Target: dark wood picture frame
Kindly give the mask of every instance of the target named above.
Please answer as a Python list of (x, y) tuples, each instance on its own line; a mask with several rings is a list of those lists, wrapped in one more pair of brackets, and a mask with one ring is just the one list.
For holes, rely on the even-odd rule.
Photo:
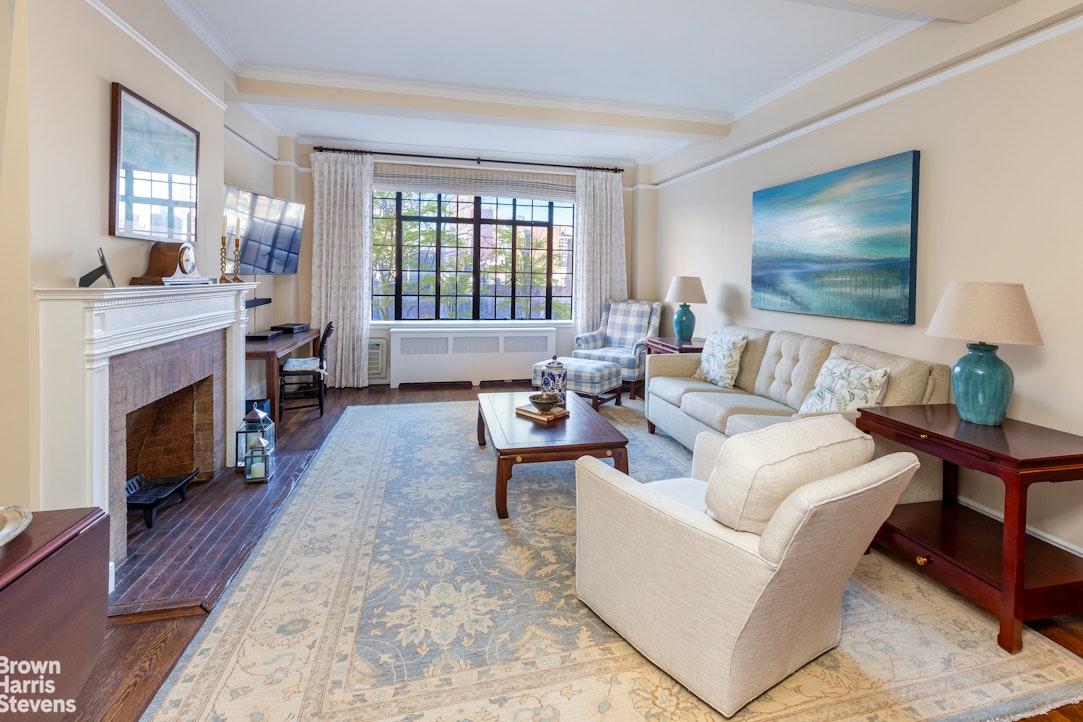
[(114, 236), (144, 240), (194, 243), (196, 239), (198, 184), (199, 131), (193, 128), (115, 81), (112, 85), (112, 106), (109, 217), (109, 233)]

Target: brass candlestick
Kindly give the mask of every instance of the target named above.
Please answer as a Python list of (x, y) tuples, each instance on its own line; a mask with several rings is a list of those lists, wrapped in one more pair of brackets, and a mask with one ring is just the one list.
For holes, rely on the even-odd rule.
[(241, 240), (239, 236), (235, 237), (234, 260), (234, 274), (232, 280), (232, 282), (238, 283), (243, 282), (239, 275), (240, 246)]
[(221, 274), (218, 280), (218, 283), (229, 283), (230, 279), (226, 275), (227, 251), (226, 252), (227, 240), (227, 236), (223, 235), (221, 239), (220, 260), (220, 266)]

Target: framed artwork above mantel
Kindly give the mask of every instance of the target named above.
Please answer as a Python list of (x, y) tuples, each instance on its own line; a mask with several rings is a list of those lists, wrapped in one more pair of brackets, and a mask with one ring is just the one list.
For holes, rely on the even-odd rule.
[(112, 83), (112, 120), (109, 231), (111, 235), (127, 238), (178, 243), (195, 243), (196, 235), (199, 132), (119, 83)]

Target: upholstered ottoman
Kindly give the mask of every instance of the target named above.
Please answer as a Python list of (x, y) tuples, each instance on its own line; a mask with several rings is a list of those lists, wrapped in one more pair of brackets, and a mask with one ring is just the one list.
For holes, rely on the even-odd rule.
[[(593, 407), (596, 411), (601, 404), (614, 399), (616, 405), (622, 405), (621, 396), (622, 383), (620, 366), (613, 362), (564, 357), (556, 359), (563, 365), (566, 371), (566, 390), (590, 396)], [(534, 364), (532, 368), (532, 386), (540, 387), (543, 368), (551, 361), (547, 359)]]

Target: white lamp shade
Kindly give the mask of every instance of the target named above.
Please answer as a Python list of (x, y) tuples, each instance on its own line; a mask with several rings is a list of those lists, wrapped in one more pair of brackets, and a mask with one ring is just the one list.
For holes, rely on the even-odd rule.
[(955, 281), (947, 286), (926, 331), (926, 335), (958, 339), (989, 344), (1044, 345), (1022, 283), (960, 282)]
[(700, 277), (682, 276), (673, 276), (666, 298), (666, 302), (689, 303), (707, 303), (706, 297)]

